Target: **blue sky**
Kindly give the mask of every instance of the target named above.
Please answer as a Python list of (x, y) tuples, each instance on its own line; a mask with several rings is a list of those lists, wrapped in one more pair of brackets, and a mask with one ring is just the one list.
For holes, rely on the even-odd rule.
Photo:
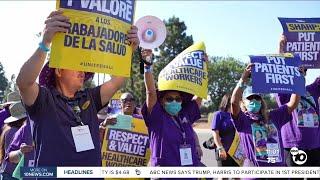
[[(193, 35), (194, 41), (204, 41), (207, 48), (207, 53), (211, 56), (233, 56), (245, 62), (249, 61), (247, 55), (273, 53), (277, 52), (279, 36), (282, 32), (282, 28), (277, 17), (320, 17), (320, 2), (314, 1), (207, 1), (165, 1), (143, 0), (144, 1), (137, 1), (135, 19), (148, 15), (158, 16), (161, 19), (167, 19), (174, 15), (184, 21), (187, 26), (187, 35)], [(13, 74), (17, 74), (21, 66), (33, 52), (36, 48), (39, 41), (35, 36), (36, 32), (42, 31), (43, 23), (46, 17), (55, 7), (55, 1), (0, 1), (0, 14), (2, 22), (2, 28), (0, 28), (0, 60), (4, 65), (7, 77)], [(307, 84), (311, 83), (315, 78), (320, 75), (320, 70), (308, 70), (307, 80)]]

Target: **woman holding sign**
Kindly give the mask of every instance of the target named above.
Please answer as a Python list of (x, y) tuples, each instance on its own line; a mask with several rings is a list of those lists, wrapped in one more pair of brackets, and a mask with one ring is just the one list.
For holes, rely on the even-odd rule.
[[(48, 63), (42, 68), (49, 50), (50, 45), (54, 37), (58, 34), (67, 33), (70, 26), (69, 18), (63, 15), (63, 10), (58, 10), (51, 13), (45, 22), (42, 40), (32, 56), (23, 65), (17, 78), (17, 84), (28, 114), (35, 124), (34, 135), (35, 133), (36, 154), (36, 158), (35, 166), (101, 166), (101, 152), (99, 134), (99, 125), (97, 116), (97, 112), (108, 102), (125, 81), (125, 77), (113, 77), (108, 81), (97, 87), (82, 90), (85, 81), (92, 77), (94, 73), (58, 68), (54, 69), (49, 67)], [(137, 36), (137, 28), (132, 26), (127, 36), (134, 51), (139, 44), (139, 40)], [(39, 75), (39, 84), (35, 81)]]
[[(193, 123), (200, 118), (200, 112), (199, 108), (201, 104), (202, 99), (195, 96), (192, 100), (191, 94), (184, 93), (176, 90), (162, 91), (157, 92), (156, 89), (151, 66), (145, 66), (145, 72), (144, 74), (147, 98), (146, 96), (146, 102), (142, 109), (142, 113), (149, 131), (151, 154), (151, 166), (199, 166), (200, 162), (197, 155), (194, 133), (192, 127)], [(152, 50), (144, 50), (142, 54), (144, 58), (152, 55)]]
[[(249, 64), (246, 68), (238, 84), (233, 92), (231, 100), (231, 113), (234, 120), (235, 127), (239, 133), (241, 141), (243, 145), (245, 154), (247, 158), (244, 163), (244, 166), (285, 166), (285, 162), (282, 142), (281, 139), (281, 127), (292, 119), (291, 116), (292, 111), (296, 108), (300, 99), (300, 95), (292, 94), (288, 103), (274, 110), (269, 111), (268, 113), (266, 103), (260, 94), (254, 93), (252, 91), (252, 87), (246, 85), (250, 77), (253, 64)], [(239, 106), (241, 101), (241, 107)]]

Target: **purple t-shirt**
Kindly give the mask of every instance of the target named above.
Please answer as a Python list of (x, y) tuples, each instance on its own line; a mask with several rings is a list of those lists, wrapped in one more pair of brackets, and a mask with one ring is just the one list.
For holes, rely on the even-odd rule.
[[(151, 166), (181, 166), (179, 149), (183, 142), (183, 138), (181, 129), (176, 125), (174, 121), (168, 113), (162, 107), (158, 101), (154, 106), (151, 113), (149, 114), (145, 103), (142, 109), (142, 113), (148, 130), (150, 139), (151, 159)], [(198, 106), (195, 101), (190, 101), (183, 107), (178, 116), (178, 117), (182, 122), (181, 124), (185, 131), (187, 144), (191, 145), (191, 149), (193, 164), (192, 166), (198, 166), (199, 162), (196, 149), (194, 133), (192, 127), (193, 123), (200, 118), (200, 111)]]
[(235, 127), (239, 133), (241, 143), (242, 143), (245, 155), (252, 163), (251, 165), (245, 162), (244, 166), (285, 166), (285, 162), (282, 142), (281, 137), (281, 127), (290, 120), (292, 119), (291, 115), (288, 113), (288, 109), (286, 105), (284, 105), (277, 109), (270, 111), (269, 116), (269, 123), (264, 125), (256, 122), (251, 119), (250, 116), (241, 111), (239, 114), (238, 119), (234, 120)]
[(12, 141), (15, 134), (18, 130), (18, 128), (13, 127), (5, 133), (5, 138), (4, 147), (5, 153), (4, 160), (1, 162), (0, 173), (4, 172), (8, 174), (12, 174), (15, 169), (17, 164), (9, 162), (8, 157), (8, 150), (9, 146)]
[(10, 118), (10, 113), (8, 109), (8, 107), (5, 107), (7, 108), (2, 108), (4, 109), (0, 110), (0, 135), (2, 132), (2, 128), (4, 124), (4, 120), (8, 118), (9, 116)]
[(99, 125), (97, 116), (97, 112), (102, 108), (100, 92), (100, 86), (82, 91), (78, 91), (75, 96), (79, 103), (79, 107), (81, 108), (80, 117), (84, 125), (88, 125), (94, 145), (94, 149), (80, 152), (76, 152), (76, 150), (71, 130), (71, 128), (79, 125), (71, 108), (68, 104), (68, 99), (59, 93), (55, 88), (49, 89), (39, 86), (39, 93), (33, 105), (29, 107), (26, 107), (28, 113), (30, 117), (35, 123), (34, 127), (35, 151), (36, 149), (35, 158), (35, 166), (101, 166), (101, 152), (99, 134)]
[[(293, 111), (292, 115), (293, 119), (284, 125), (281, 129), (282, 139), (284, 148), (289, 148), (296, 147), (299, 149), (305, 149), (303, 150), (319, 148), (320, 146), (320, 142), (317, 140), (320, 139), (320, 129), (319, 124), (314, 127), (304, 127), (303, 118), (304, 111), (309, 111), (313, 110), (315, 118), (313, 119), (319, 123), (319, 115), (315, 114), (316, 110), (303, 98), (301, 98), (300, 102), (297, 109)], [(276, 97), (277, 104), (280, 106), (289, 102), (291, 94), (278, 94)], [(305, 96), (311, 103), (315, 103), (314, 97), (310, 96)]]
[[(32, 146), (33, 144), (31, 129), (30, 121), (31, 120), (27, 119), (26, 123), (22, 126), (20, 128), (15, 134), (11, 143), (8, 148), (8, 153), (14, 151), (19, 150), (22, 143)], [(35, 151), (31, 151), (31, 152), (25, 154), (24, 156), (24, 160), (25, 164), (24, 166), (29, 167), (27, 166), (33, 167), (34, 165), (34, 155)]]
[[(318, 114), (319, 118), (320, 116), (320, 77), (318, 77), (313, 83), (307, 86), (306, 85), (306, 89), (311, 95), (314, 99), (316, 104), (316, 110)], [(317, 138), (319, 142), (318, 142), (320, 145), (320, 125), (319, 127), (319, 132), (318, 130), (319, 136), (318, 138)]]
[(212, 124), (211, 129), (213, 130), (217, 130), (219, 131), (219, 135), (221, 139), (221, 142), (225, 150), (228, 151), (233, 141), (235, 133), (235, 128), (232, 119), (231, 114), (228, 112), (218, 111), (216, 112), (215, 112), (212, 120)]

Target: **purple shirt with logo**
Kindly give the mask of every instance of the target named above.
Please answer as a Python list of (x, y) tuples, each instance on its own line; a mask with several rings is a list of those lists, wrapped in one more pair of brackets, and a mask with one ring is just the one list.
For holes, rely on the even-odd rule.
[[(272, 141), (276, 137), (278, 144), (279, 157), (282, 161), (273, 163), (269, 162), (269, 164), (265, 159), (264, 161), (258, 160), (257, 155), (258, 153), (260, 156), (260, 152), (256, 152), (256, 144), (259, 143), (257, 146), (262, 145), (266, 145), (260, 143), (261, 140), (255, 143), (254, 140), (254, 134), (253, 128), (256, 123), (247, 115), (243, 112), (241, 110), (237, 119), (233, 120), (236, 128), (239, 133), (241, 143), (242, 143), (245, 155), (251, 162), (245, 161), (244, 166), (285, 166), (285, 162), (282, 142), (281, 139), (281, 127), (290, 120), (292, 119), (290, 114), (288, 113), (288, 109), (286, 105), (284, 105), (277, 109), (270, 111), (269, 116), (269, 125), (276, 128), (270, 133), (271, 136), (275, 134), (277, 135), (272, 137)], [(270, 138), (268, 133), (265, 139), (267, 139), (266, 142), (274, 144), (274, 141), (268, 142)], [(265, 156), (267, 154), (261, 154)]]
[[(151, 113), (149, 114), (145, 103), (142, 109), (142, 113), (148, 130), (150, 139), (151, 159), (151, 166), (181, 166), (179, 149), (183, 142), (183, 138), (181, 130), (171, 117), (164, 109), (158, 101), (154, 106)], [(181, 124), (185, 131), (187, 144), (191, 145), (193, 165), (190, 166), (198, 166), (200, 162), (199, 162), (197, 154), (194, 134), (193, 130), (192, 125), (196, 120), (200, 119), (200, 111), (198, 106), (195, 101), (189, 101), (188, 103), (184, 104), (178, 116), (182, 122)]]
[(233, 141), (235, 134), (235, 128), (232, 119), (231, 114), (228, 112), (218, 111), (216, 112), (215, 112), (212, 120), (212, 124), (211, 129), (213, 130), (217, 130), (219, 131), (219, 135), (221, 139), (222, 144), (225, 150), (228, 151)]
[[(98, 87), (77, 92), (75, 96), (79, 103), (81, 110), (80, 116), (83, 124), (88, 125), (94, 145), (94, 149), (81, 152), (76, 152), (76, 150), (71, 130), (71, 128), (79, 125), (76, 121), (76, 117), (68, 104), (68, 99), (62, 95), (54, 88), (52, 89), (48, 89), (44, 87), (39, 87), (39, 93), (33, 105), (29, 107), (26, 107), (28, 113), (30, 117), (35, 123), (34, 128), (35, 150), (36, 150), (35, 157), (35, 166), (101, 166), (101, 152), (99, 134), (99, 125), (97, 116), (97, 112), (102, 108), (100, 92), (100, 85)], [(90, 102), (88, 106), (88, 101)]]

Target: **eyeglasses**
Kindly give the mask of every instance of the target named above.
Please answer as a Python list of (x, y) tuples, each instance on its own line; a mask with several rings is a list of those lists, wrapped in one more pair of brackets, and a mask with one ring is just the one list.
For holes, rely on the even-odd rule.
[(253, 100), (253, 99), (257, 100), (261, 100), (262, 99), (261, 96), (257, 95), (252, 95), (246, 98), (249, 100)]
[(168, 102), (173, 102), (175, 100), (177, 102), (182, 102), (182, 98), (178, 96), (174, 97), (176, 98), (170, 96), (168, 97), (167, 97), (164, 99)]
[(136, 101), (135, 100), (134, 98), (127, 98), (119, 100), (123, 103), (132, 102)]

